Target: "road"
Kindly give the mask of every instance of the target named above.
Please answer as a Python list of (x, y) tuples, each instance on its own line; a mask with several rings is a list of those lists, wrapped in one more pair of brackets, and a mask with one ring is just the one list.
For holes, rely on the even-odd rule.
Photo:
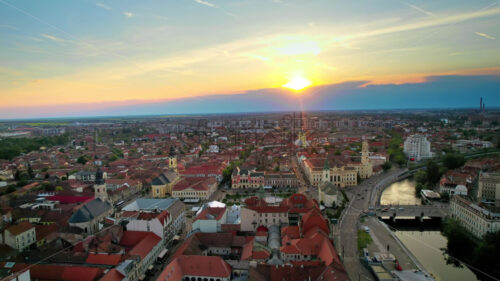
[(351, 280), (374, 280), (371, 273), (362, 265), (359, 259), (357, 244), (357, 232), (359, 228), (359, 218), (362, 212), (370, 206), (376, 206), (375, 201), (378, 197), (378, 193), (382, 189), (403, 171), (400, 169), (394, 169), (386, 173), (372, 177), (362, 182), (360, 185), (345, 189), (350, 201), (340, 222), (334, 229), (334, 235), (340, 255), (343, 259), (344, 265)]

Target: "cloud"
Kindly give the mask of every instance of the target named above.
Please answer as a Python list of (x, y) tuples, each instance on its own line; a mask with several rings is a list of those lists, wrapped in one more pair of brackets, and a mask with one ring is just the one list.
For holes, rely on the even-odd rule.
[(129, 12), (124, 12), (123, 14), (128, 18), (132, 18), (133, 17), (133, 13)]
[(40, 34), (40, 36), (53, 41), (57, 42), (61, 42), (65, 43), (70, 41), (51, 35), (47, 34), (42, 34), (44, 33)]
[(202, 0), (193, 0), (197, 3), (210, 7), (216, 7), (216, 5), (210, 2)]
[(96, 2), (96, 6), (97, 6), (104, 9), (108, 10), (112, 10), (113, 9), (109, 6), (103, 3), (98, 2), (97, 4)]
[(495, 40), (496, 38), (492, 36), (485, 33), (477, 32), (475, 32), (476, 35), (486, 38), (486, 39)]
[(407, 3), (405, 3), (407, 6), (419, 12), (428, 16), (435, 17), (434, 13), (431, 12), (417, 6)]
[(348, 35), (342, 38), (337, 37), (333, 40), (345, 40), (359, 38), (363, 38), (382, 35), (400, 32), (403, 32), (428, 28), (452, 24), (463, 22), (470, 20), (487, 17), (494, 16), (500, 14), (500, 8), (495, 8), (493, 9), (483, 10), (472, 12), (456, 14), (437, 18), (428, 19), (411, 23), (388, 27), (370, 30), (370, 31), (353, 34)]

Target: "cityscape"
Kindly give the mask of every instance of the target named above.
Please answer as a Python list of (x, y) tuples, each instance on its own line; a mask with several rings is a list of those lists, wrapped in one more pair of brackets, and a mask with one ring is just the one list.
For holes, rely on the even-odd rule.
[(500, 281), (500, 46), (497, 39), (500, 23), (500, 1), (334, 1), (265, 0), (107, 1), (32, 1), (0, 0), (0, 280), (11, 281), (388, 281)]

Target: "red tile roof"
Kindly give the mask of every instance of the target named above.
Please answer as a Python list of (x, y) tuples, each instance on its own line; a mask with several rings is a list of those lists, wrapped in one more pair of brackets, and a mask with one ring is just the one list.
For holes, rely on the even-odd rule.
[(35, 226), (31, 224), (31, 223), (27, 221), (24, 221), (16, 225), (13, 225), (7, 228), (7, 232), (8, 230), (12, 235), (16, 236), (29, 230)]
[(156, 245), (161, 242), (161, 238), (155, 234), (150, 232), (141, 240), (141, 241), (130, 250), (129, 254), (132, 255), (137, 255), (139, 256), (143, 259), (149, 254)]
[(119, 271), (114, 268), (109, 271), (108, 272), (108, 273), (104, 275), (104, 277), (99, 280), (101, 281), (121, 281), (125, 278), (124, 277)]
[(196, 216), (196, 218), (192, 221), (201, 220), (214, 219), (218, 221), (221, 220), (226, 211), (226, 207), (206, 207), (208, 208), (204, 208), (200, 214)]
[(95, 197), (79, 196), (64, 196), (57, 195), (53, 196), (47, 196), (48, 200), (57, 201), (58, 201), (62, 204), (79, 203), (81, 203), (92, 199)]
[(113, 265), (117, 265), (121, 262), (122, 256), (123, 255), (117, 254), (89, 254), (89, 255), (86, 260), (86, 263), (92, 264)]
[(187, 256), (181, 255), (173, 260), (162, 272), (157, 279), (157, 281), (164, 281), (168, 279), (170, 281), (181, 281), (184, 276), (197, 276), (211, 278), (229, 278), (231, 275), (231, 268), (220, 256)]
[(303, 217), (302, 215), (300, 226), (301, 224), (301, 230), (303, 235), (305, 234), (312, 229), (316, 227), (320, 228), (325, 234), (329, 234), (330, 232), (328, 224), (326, 220), (322, 215), (318, 209), (313, 208), (308, 211)]
[(199, 191), (205, 191), (209, 190), (211, 185), (216, 184), (216, 179), (212, 177), (206, 178), (199, 178), (195, 177), (191, 178), (187, 177), (189, 178), (184, 178), (173, 186), (172, 189), (174, 191), (182, 191), (186, 189), (193, 189)]

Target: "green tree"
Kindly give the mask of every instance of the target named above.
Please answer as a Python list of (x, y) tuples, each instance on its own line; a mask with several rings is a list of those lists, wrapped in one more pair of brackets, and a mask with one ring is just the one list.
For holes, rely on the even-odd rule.
[(385, 171), (386, 171), (392, 168), (392, 166), (391, 162), (388, 161), (386, 162), (382, 165), (382, 169)]
[(439, 182), (441, 176), (439, 167), (435, 161), (431, 160), (430, 159), (427, 163), (427, 169), (426, 167), (427, 177), (427, 182), (430, 184), (434, 184), (438, 182)]
[(452, 170), (460, 167), (464, 165), (465, 163), (465, 159), (463, 155), (459, 154), (451, 153), (449, 153), (445, 155), (443, 159), (443, 165), (449, 169)]
[(84, 165), (88, 162), (89, 158), (87, 155), (83, 155), (81, 156), (77, 159), (77, 163), (79, 163), (83, 165)]
[(470, 233), (462, 226), (458, 220), (454, 219), (449, 219), (444, 226), (442, 231), (444, 235), (448, 238), (447, 244), (448, 254), (454, 257), (461, 259), (466, 256), (471, 255), (476, 247), (477, 246), (475, 242), (471, 237)]
[(440, 193), (441, 201), (445, 202), (449, 202), (450, 198), (450, 196), (448, 192), (442, 192)]

